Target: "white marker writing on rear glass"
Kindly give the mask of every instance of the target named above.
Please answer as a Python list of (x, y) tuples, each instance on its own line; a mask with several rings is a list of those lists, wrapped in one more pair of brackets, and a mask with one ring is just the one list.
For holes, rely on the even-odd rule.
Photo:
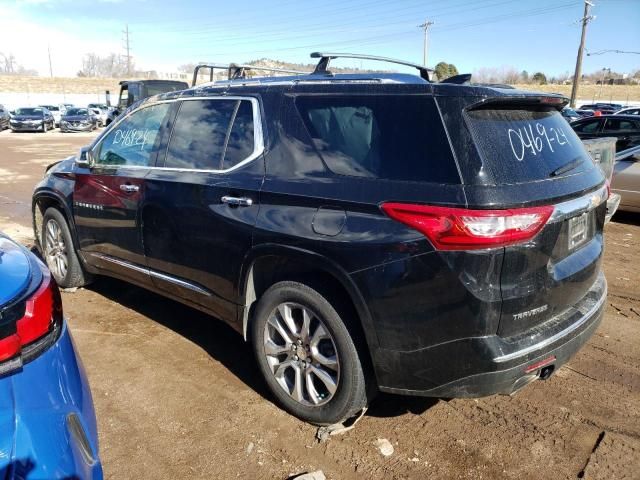
[(547, 129), (542, 123), (535, 123), (535, 132), (532, 124), (516, 129), (508, 128), (508, 135), (512, 151), (515, 157), (518, 161), (522, 161), (528, 149), (534, 157), (543, 151), (546, 144), (553, 154), (554, 151), (553, 142), (560, 146), (566, 145), (570, 143), (562, 128), (550, 127)]

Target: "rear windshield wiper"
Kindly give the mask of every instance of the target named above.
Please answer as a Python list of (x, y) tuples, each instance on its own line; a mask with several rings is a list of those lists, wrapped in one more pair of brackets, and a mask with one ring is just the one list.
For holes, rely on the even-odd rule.
[(552, 177), (558, 176), (568, 172), (572, 170), (578, 166), (583, 163), (583, 157), (579, 156), (560, 167), (551, 172), (550, 175)]

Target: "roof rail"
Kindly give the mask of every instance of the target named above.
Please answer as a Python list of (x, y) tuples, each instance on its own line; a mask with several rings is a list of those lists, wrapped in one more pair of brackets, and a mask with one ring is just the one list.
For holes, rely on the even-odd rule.
[(402, 60), (385, 57), (361, 54), (343, 53), (334, 53), (314, 52), (309, 55), (313, 58), (320, 58), (320, 59), (313, 73), (316, 74), (328, 74), (332, 73), (328, 69), (330, 60), (338, 58), (351, 58), (386, 62), (413, 67), (419, 70), (420, 74), (420, 77), (427, 81), (430, 81), (429, 74), (430, 69), (423, 65), (416, 64)]
[(223, 70), (227, 70), (227, 76), (228, 80), (233, 80), (245, 78), (246, 72), (250, 70), (255, 70), (277, 72), (295, 74), (308, 74), (309, 72), (287, 69), (271, 67), (250, 65), (246, 64), (232, 64), (198, 64), (194, 69), (192, 84), (192, 87), (196, 85), (197, 80), (200, 70), (205, 69), (209, 69), (209, 81), (213, 83), (214, 79), (213, 77), (215, 69)]

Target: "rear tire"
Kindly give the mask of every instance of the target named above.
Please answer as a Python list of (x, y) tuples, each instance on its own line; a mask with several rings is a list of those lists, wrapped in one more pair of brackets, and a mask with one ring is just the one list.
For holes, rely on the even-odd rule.
[(302, 283), (284, 280), (271, 286), (258, 301), (251, 326), (251, 340), (259, 368), (270, 390), (284, 409), (301, 419), (319, 425), (327, 425), (342, 421), (352, 416), (367, 405), (365, 374), (353, 340), (339, 313), (325, 297), (317, 291)]
[(64, 288), (82, 287), (91, 282), (92, 276), (84, 270), (76, 253), (69, 228), (65, 218), (58, 209), (52, 207), (46, 210), (43, 219), (40, 243), (43, 256), (57, 283)]

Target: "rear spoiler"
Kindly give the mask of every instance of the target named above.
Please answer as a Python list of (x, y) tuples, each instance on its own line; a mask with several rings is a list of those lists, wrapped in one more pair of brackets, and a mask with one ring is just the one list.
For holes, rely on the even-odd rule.
[(511, 108), (521, 106), (536, 107), (543, 106), (553, 108), (559, 111), (563, 109), (569, 102), (569, 98), (558, 95), (506, 95), (504, 96), (490, 97), (486, 98), (467, 107), (465, 110), (469, 111), (474, 110), (501, 108)]

